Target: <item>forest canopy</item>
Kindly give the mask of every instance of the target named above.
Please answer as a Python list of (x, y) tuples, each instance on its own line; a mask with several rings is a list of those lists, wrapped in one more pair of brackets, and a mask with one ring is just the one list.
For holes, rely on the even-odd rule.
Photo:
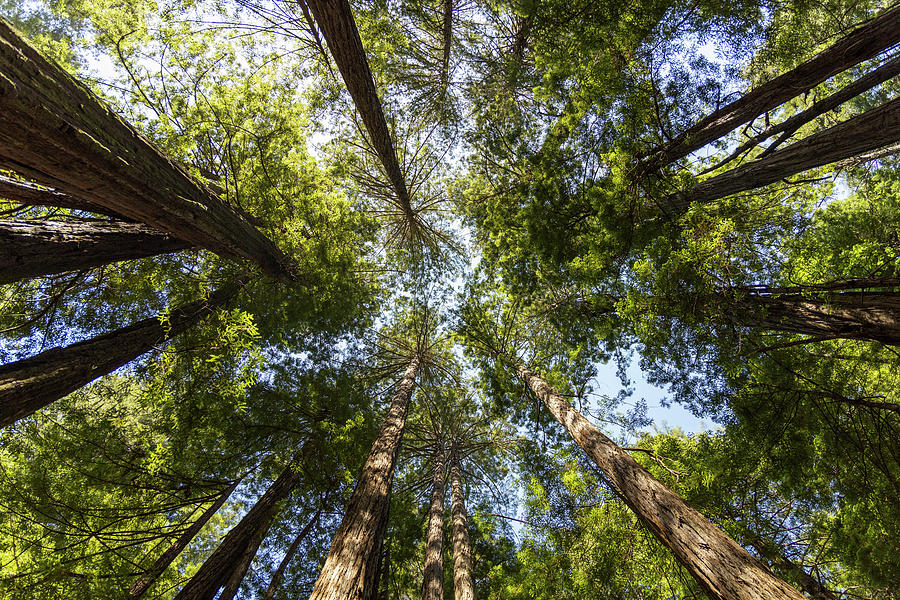
[[(900, 5), (886, 1), (552, 0), (0, 0), (0, 599), (316, 600), (600, 600), (894, 600), (900, 594)], [(695, 417), (682, 428), (666, 424), (675, 408)]]

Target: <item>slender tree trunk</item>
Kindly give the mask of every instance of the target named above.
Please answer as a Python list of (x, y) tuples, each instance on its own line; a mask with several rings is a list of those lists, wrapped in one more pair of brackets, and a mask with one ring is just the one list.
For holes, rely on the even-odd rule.
[(388, 600), (390, 589), (391, 559), (390, 544), (383, 544), (384, 548), (382, 554), (381, 566), (379, 570), (379, 583), (376, 587), (377, 594), (375, 595), (376, 600)]
[(757, 560), (701, 514), (686, 504), (683, 499), (657, 480), (626, 452), (596, 428), (563, 397), (524, 365), (515, 364), (516, 371), (526, 384), (545, 404), (554, 416), (606, 475), (628, 505), (665, 546), (671, 550), (679, 562), (692, 574), (709, 597), (716, 600), (762, 600), (785, 599), (801, 600), (805, 597), (797, 590), (773, 575)]
[(822, 166), (886, 146), (900, 139), (900, 99), (895, 99), (885, 104), (797, 142), (764, 158), (753, 161), (701, 182), (688, 191), (671, 195), (662, 202), (674, 213), (684, 212), (692, 200), (701, 203), (708, 202), (739, 192), (756, 189), (804, 171)]
[(182, 250), (191, 247), (188, 243), (141, 224), (113, 221), (0, 221), (0, 284), (74, 270), (87, 269), (123, 260), (135, 259)]
[(443, 557), (443, 525), (444, 521), (445, 469), (445, 462), (443, 452), (439, 452), (435, 454), (432, 481), (432, 495), (429, 516), (429, 525), (426, 539), (425, 560), (422, 594), (423, 600), (443, 600), (444, 596), (443, 576), (444, 572)]
[(363, 467), (324, 565), (309, 600), (367, 600), (375, 595), (374, 584), (380, 558), (380, 549), (386, 528), (390, 494), (396, 461), (420, 362), (418, 355), (411, 360), (400, 382), (387, 415)]
[(876, 55), (900, 41), (900, 7), (895, 7), (884, 12), (804, 63), (745, 94), (737, 100), (717, 110), (665, 144), (653, 151), (652, 156), (639, 168), (639, 173), (648, 173), (686, 156), (728, 133), (740, 125), (747, 122), (810, 89), (832, 76)]
[(77, 201), (102, 206), (114, 212), (151, 226), (185, 241), (221, 254), (245, 257), (276, 278), (292, 278), (292, 263), (273, 243), (183, 168), (167, 157), (81, 84), (23, 40), (5, 21), (0, 20), (0, 134), (0, 168), (10, 170)]
[(279, 564), (271, 579), (262, 600), (272, 600), (281, 584), (287, 567), (298, 550), (302, 542), (317, 523), (323, 510), (320, 508), (294, 539), (286, 552), (285, 556)]
[(136, 600), (144, 594), (173, 561), (191, 542), (211, 518), (222, 506), (240, 482), (240, 478), (224, 490), (217, 500), (206, 509), (199, 518), (194, 521), (188, 528), (155, 562), (129, 589), (127, 597), (131, 600)]
[(807, 595), (814, 600), (837, 600), (834, 594), (808, 573), (801, 567), (789, 559), (780, 551), (760, 539), (751, 542), (752, 547), (762, 556), (771, 563), (775, 570), (781, 574), (793, 576)]
[(373, 146), (385, 169), (388, 178), (394, 188), (401, 206), (405, 212), (412, 213), (409, 194), (391, 137), (363, 46), (349, 4), (347, 0), (305, 0), (325, 40), (365, 126)]
[(223, 305), (237, 293), (242, 284), (234, 283), (214, 292), (207, 298), (171, 311), (165, 324), (157, 317), (152, 317), (106, 334), (65, 347), (56, 347), (28, 358), (0, 366), (0, 427), (5, 427), (129, 362), (164, 341), (181, 333)]
[(174, 600), (212, 600), (220, 588), (226, 586), (226, 593), (234, 594), (261, 542), (268, 530), (280, 502), (290, 494), (300, 479), (300, 472), (296, 470), (292, 460), (243, 518), (228, 532), (214, 552), (206, 559), (201, 567), (179, 592)]
[(443, 43), (440, 76), (440, 80), (442, 96), (446, 95), (449, 85), (449, 71), (452, 40), (452, 28), (454, 12), (454, 0), (444, 0), (443, 7), (442, 36)]
[(452, 503), (452, 535), (454, 567), (454, 600), (475, 600), (475, 593), (470, 542), (468, 532), (468, 519), (465, 504), (459, 460), (454, 450), (451, 455), (450, 470), (451, 495)]

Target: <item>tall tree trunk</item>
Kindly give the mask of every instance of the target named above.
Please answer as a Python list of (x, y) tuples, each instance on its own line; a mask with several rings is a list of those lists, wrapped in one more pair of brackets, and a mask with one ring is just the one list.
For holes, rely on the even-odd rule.
[(142, 596), (168, 567), (172, 562), (191, 542), (211, 518), (221, 507), (230, 496), (241, 480), (237, 479), (234, 483), (224, 490), (217, 500), (211, 504), (155, 562), (139, 579), (135, 581), (129, 589), (127, 596), (129, 600), (136, 600)]
[(146, 224), (193, 244), (221, 254), (244, 257), (254, 262), (266, 273), (280, 279), (292, 279), (292, 263), (271, 241), (183, 168), (167, 157), (81, 84), (55, 64), (45, 59), (4, 21), (0, 20), (0, 132), (0, 168), (11, 170), (77, 201), (103, 206), (116, 213)]
[(807, 595), (814, 600), (837, 600), (834, 594), (808, 573), (801, 567), (789, 559), (779, 550), (758, 538), (750, 542), (752, 547), (763, 557), (770, 562), (776, 571), (784, 575), (793, 576)]
[(615, 486), (626, 503), (665, 546), (671, 550), (679, 562), (692, 574), (709, 597), (718, 600), (761, 600), (784, 599), (803, 600), (804, 595), (772, 574), (757, 560), (701, 514), (686, 504), (682, 498), (656, 479), (626, 452), (596, 428), (553, 388), (523, 365), (515, 363), (515, 368), (519, 376), (551, 412)]
[(454, 583), (454, 600), (475, 600), (475, 592), (472, 565), (471, 547), (468, 532), (468, 521), (462, 484), (461, 473), (458, 456), (455, 451), (451, 451), (450, 473), (452, 508), (452, 531)]
[(412, 212), (409, 194), (386, 121), (376, 87), (348, 0), (304, 0), (323, 35), (368, 133), (373, 146), (397, 195), (401, 207), (407, 214)]
[(432, 481), (432, 495), (429, 513), (429, 525), (426, 539), (424, 572), (422, 592), (422, 600), (443, 600), (443, 576), (444, 572), (443, 557), (443, 525), (444, 521), (445, 469), (445, 462), (443, 452), (441, 451), (435, 454)]
[(417, 355), (410, 362), (400, 382), (387, 415), (363, 467), (324, 565), (309, 600), (367, 600), (375, 595), (374, 584), (380, 556), (380, 549), (386, 528), (390, 494), (396, 461), (421, 358)]
[(0, 284), (73, 270), (87, 269), (119, 261), (141, 258), (186, 249), (190, 244), (141, 224), (116, 221), (0, 221)]
[(639, 173), (648, 173), (686, 156), (728, 133), (740, 125), (747, 122), (810, 89), (832, 76), (876, 55), (900, 41), (900, 7), (895, 7), (879, 15), (804, 63), (745, 94), (737, 100), (717, 110), (665, 144), (654, 150), (651, 156), (640, 168)]
[(302, 542), (317, 523), (323, 510), (320, 508), (294, 539), (286, 552), (284, 557), (278, 566), (272, 577), (264, 595), (262, 600), (272, 600), (281, 584), (287, 567), (298, 550)]
[(164, 341), (181, 333), (223, 305), (239, 291), (243, 283), (234, 283), (214, 292), (207, 298), (170, 311), (165, 325), (158, 317), (152, 317), (100, 336), (65, 347), (56, 347), (28, 358), (0, 366), (0, 427), (5, 427), (129, 362)]
[(798, 173), (877, 149), (900, 140), (900, 97), (885, 104), (797, 142), (764, 158), (753, 161), (699, 183), (690, 190), (669, 196), (662, 201), (675, 213), (683, 212), (692, 201), (707, 202), (740, 192), (759, 188)]
[(442, 97), (445, 97), (449, 86), (449, 72), (451, 49), (453, 39), (452, 28), (454, 12), (454, 0), (444, 0), (443, 7), (442, 36), (442, 55), (440, 71), (440, 82), (442, 93)]
[(295, 469), (296, 456), (248, 512), (226, 535), (216, 549), (204, 562), (200, 568), (178, 593), (174, 600), (212, 600), (218, 590), (224, 586), (233, 595), (267, 531), (277, 511), (279, 503), (290, 494), (300, 479), (300, 471)]

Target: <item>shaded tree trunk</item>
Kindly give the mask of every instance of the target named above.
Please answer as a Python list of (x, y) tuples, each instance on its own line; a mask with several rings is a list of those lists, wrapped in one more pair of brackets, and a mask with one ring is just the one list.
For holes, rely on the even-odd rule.
[(121, 219), (122, 217), (113, 211), (104, 207), (89, 202), (76, 200), (66, 195), (51, 189), (45, 189), (29, 182), (13, 179), (0, 174), (0, 199), (18, 203), (28, 206), (45, 206), (76, 209)]
[(416, 356), (410, 362), (399, 384), (391, 405), (361, 472), (321, 572), (309, 600), (367, 600), (376, 594), (375, 583), (382, 543), (387, 525), (390, 494), (396, 461), (421, 358)]
[(564, 398), (543, 380), (521, 364), (514, 364), (519, 376), (604, 473), (619, 492), (625, 502), (666, 547), (670, 549), (681, 564), (692, 574), (709, 597), (718, 600), (741, 600), (804, 599), (800, 592), (770, 573), (761, 562), (749, 555), (744, 549), (667, 487), (657, 480), (626, 452), (595, 427)]
[(272, 600), (281, 584), (287, 567), (298, 550), (302, 542), (317, 523), (323, 510), (320, 508), (294, 539), (286, 552), (284, 557), (278, 566), (272, 577), (264, 595), (262, 600)]
[(651, 156), (639, 169), (639, 174), (647, 173), (680, 159), (725, 135), (740, 125), (747, 122), (810, 89), (832, 76), (876, 55), (900, 41), (900, 7), (895, 7), (884, 12), (855, 30), (809, 60), (768, 82), (750, 91), (737, 100), (717, 110), (665, 144), (653, 151)]
[(87, 269), (123, 260), (135, 259), (182, 250), (191, 247), (188, 243), (141, 224), (116, 221), (29, 221), (0, 221), (0, 284), (74, 270)]
[(292, 263), (273, 243), (182, 167), (167, 157), (81, 84), (23, 40), (5, 21), (0, 20), (0, 145), (0, 168), (8, 169), (85, 205), (98, 205), (196, 245), (224, 255), (240, 256), (255, 262), (265, 273), (280, 279), (292, 279)]
[(445, 481), (445, 461), (442, 451), (435, 454), (432, 481), (432, 495), (429, 513), (429, 523), (426, 540), (425, 559), (422, 593), (423, 600), (443, 600), (444, 596), (443, 576), (444, 572), (443, 557), (443, 536)]
[(444, 0), (443, 7), (442, 36), (442, 55), (440, 71), (440, 83), (442, 92), (442, 96), (445, 96), (449, 87), (449, 71), (452, 40), (452, 28), (454, 12), (454, 0)]
[(28, 358), (0, 366), (0, 427), (4, 427), (28, 415), (96, 379), (115, 370), (168, 339), (181, 333), (223, 305), (239, 291), (243, 283), (234, 283), (214, 292), (207, 298), (170, 311), (165, 325), (155, 316), (100, 336), (65, 347), (56, 347)]
[(468, 519), (465, 504), (459, 459), (456, 453), (452, 450), (450, 466), (450, 474), (452, 509), (452, 529), (454, 585), (454, 600), (475, 600), (475, 591), (472, 570), (472, 564), (471, 547), (468, 532)]
[(365, 126), (373, 146), (397, 195), (401, 207), (407, 214), (412, 212), (409, 194), (367, 59), (348, 0), (305, 0), (325, 40)]
[(777, 572), (791, 576), (798, 582), (805, 593), (814, 600), (837, 600), (836, 596), (802, 568), (789, 559), (780, 551), (759, 539), (751, 542), (752, 547), (763, 557), (770, 562)]
[(277, 511), (279, 503), (289, 495), (299, 481), (301, 473), (294, 468), (295, 457), (241, 520), (228, 532), (214, 552), (206, 559), (200, 568), (178, 593), (174, 600), (212, 600), (220, 588), (225, 587), (224, 593), (234, 595), (250, 563), (266, 533)]
[(155, 562), (129, 589), (127, 597), (131, 600), (136, 600), (142, 596), (158, 578), (191, 542), (211, 518), (222, 506), (240, 482), (239, 478), (233, 484), (226, 488), (216, 501), (212, 503)]

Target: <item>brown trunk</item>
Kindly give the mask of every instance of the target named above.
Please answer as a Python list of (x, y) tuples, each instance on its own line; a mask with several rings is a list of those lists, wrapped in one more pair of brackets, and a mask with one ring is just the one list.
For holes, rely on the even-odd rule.
[(814, 600), (837, 600), (833, 593), (822, 585), (818, 580), (813, 577), (802, 568), (790, 560), (780, 551), (758, 539), (750, 544), (762, 556), (771, 563), (774, 568), (781, 574), (793, 576), (807, 595)]
[(694, 577), (710, 598), (718, 600), (767, 600), (782, 599), (803, 600), (804, 595), (772, 574), (757, 560), (701, 514), (686, 504), (683, 499), (657, 480), (626, 452), (595, 427), (562, 396), (522, 364), (516, 364), (516, 371), (529, 388), (541, 399), (555, 417), (615, 486), (626, 503), (665, 546), (671, 550), (677, 559)]
[(421, 358), (415, 357), (410, 363), (399, 383), (390, 408), (363, 467), (324, 565), (309, 600), (358, 600), (372, 598), (376, 592), (374, 587), (382, 542), (386, 528), (390, 494), (396, 461)]
[(228, 532), (214, 552), (206, 559), (201, 567), (179, 592), (174, 600), (212, 600), (218, 590), (224, 586), (233, 595), (266, 533), (277, 510), (279, 502), (289, 495), (300, 479), (300, 472), (293, 468), (293, 463), (288, 465), (237, 525)]
[(450, 474), (452, 509), (452, 542), (453, 546), (454, 596), (455, 600), (475, 600), (475, 591), (472, 570), (472, 562), (471, 549), (468, 531), (468, 519), (465, 504), (459, 461), (455, 451), (451, 454)]
[(172, 562), (191, 542), (210, 519), (222, 506), (240, 482), (240, 478), (222, 492), (217, 500), (205, 510), (201, 516), (191, 524), (188, 528), (155, 562), (129, 589), (127, 597), (131, 600), (136, 600), (142, 596), (168, 567)]
[(166, 340), (181, 333), (224, 304), (238, 292), (242, 284), (232, 284), (212, 293), (208, 298), (171, 311), (165, 324), (157, 317), (152, 317), (106, 334), (65, 347), (57, 347), (28, 358), (0, 366), (0, 427), (4, 427), (28, 415), (94, 380), (122, 366)]
[(104, 207), (88, 202), (81, 202), (56, 191), (42, 188), (32, 183), (0, 175), (0, 199), (9, 201), (29, 206), (44, 206), (57, 207), (81, 210), (122, 219), (120, 215)]
[(373, 146), (397, 195), (400, 204), (405, 212), (412, 213), (409, 195), (378, 95), (356, 24), (347, 0), (305, 0), (325, 40), (365, 126)]
[(740, 125), (747, 122), (810, 89), (832, 76), (876, 55), (900, 41), (900, 7), (895, 7), (879, 15), (801, 65), (750, 91), (737, 100), (716, 111), (654, 151), (639, 171), (643, 173), (651, 172), (676, 160), (680, 159), (725, 135)]
[(698, 184), (691, 190), (670, 196), (663, 201), (676, 213), (685, 211), (692, 200), (701, 203), (708, 202), (739, 192), (756, 189), (804, 171), (822, 166), (880, 148), (900, 139), (900, 99), (895, 99), (881, 106), (797, 142), (762, 159), (756, 160), (713, 177)]
[(440, 78), (442, 95), (446, 95), (449, 85), (449, 70), (452, 39), (452, 25), (454, 10), (454, 0), (444, 0), (443, 12), (442, 33), (443, 42)]
[(444, 457), (442, 451), (435, 454), (432, 482), (432, 495), (429, 516), (429, 521), (425, 551), (425, 561), (422, 594), (423, 600), (443, 600), (443, 576), (444, 572), (443, 557), (443, 538), (445, 479), (444, 473), (445, 467)]
[(237, 563), (232, 567), (221, 593), (216, 600), (233, 600), (243, 581), (253, 559), (256, 555), (260, 545), (268, 531), (268, 527), (264, 527), (255, 533), (243, 551), (239, 555)]
[(298, 550), (300, 545), (318, 521), (322, 511), (320, 508), (311, 519), (294, 539), (287, 550), (285, 555), (273, 575), (263, 597), (263, 600), (272, 600), (281, 584), (286, 568), (291, 561)]
[(187, 243), (141, 224), (116, 221), (30, 221), (0, 221), (0, 284), (74, 270), (87, 269), (119, 261), (141, 258), (185, 249), (191, 246)]
[(281, 279), (291, 278), (292, 263), (273, 243), (206, 187), (148, 141), (87, 89), (56, 65), (45, 59), (4, 21), (0, 20), (0, 126), (0, 168), (8, 169), (87, 206), (95, 204), (217, 253), (244, 257), (256, 263), (266, 273)]

